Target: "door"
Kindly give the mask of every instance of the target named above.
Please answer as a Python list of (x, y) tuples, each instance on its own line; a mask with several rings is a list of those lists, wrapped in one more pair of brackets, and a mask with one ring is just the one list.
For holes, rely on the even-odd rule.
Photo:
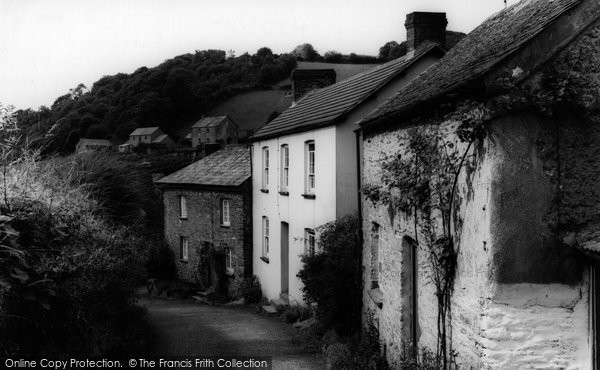
[(289, 291), (289, 227), (288, 223), (282, 222), (281, 225), (281, 243), (280, 241), (281, 249), (281, 293), (286, 295)]
[(590, 267), (591, 275), (590, 299), (591, 305), (591, 321), (590, 319), (591, 329), (592, 355), (592, 369), (596, 370), (600, 368), (600, 358), (599, 354), (600, 348), (600, 332), (599, 328), (600, 320), (600, 282), (599, 265), (595, 263)]

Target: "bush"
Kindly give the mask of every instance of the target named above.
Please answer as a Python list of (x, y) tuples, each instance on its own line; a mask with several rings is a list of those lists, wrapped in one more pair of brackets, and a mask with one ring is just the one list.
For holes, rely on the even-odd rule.
[(174, 253), (167, 244), (159, 244), (158, 246), (154, 246), (150, 248), (147, 264), (147, 270), (149, 278), (156, 278), (160, 280), (168, 280), (176, 277), (177, 270)]
[(247, 304), (257, 304), (261, 301), (262, 297), (262, 291), (260, 283), (257, 276), (254, 275), (245, 279), (241, 284), (241, 294)]
[(318, 229), (319, 233), (317, 252), (313, 255), (306, 254), (302, 257), (303, 267), (298, 274), (304, 285), (303, 289), (305, 301), (317, 303), (316, 316), (326, 327), (335, 329), (344, 335), (360, 331), (362, 288), (362, 269), (359, 263), (361, 254), (361, 248), (359, 244), (357, 232), (360, 226), (356, 216), (347, 216), (322, 226)]
[[(142, 272), (136, 267), (144, 265), (145, 243), (128, 228), (114, 225), (101, 216), (100, 208), (86, 185), (81, 183), (76, 166), (72, 161), (51, 161), (41, 164), (36, 156), (22, 148), (12, 148), (10, 152), (16, 153), (16, 157), (0, 156), (7, 184), (2, 190), (0, 225), (0, 356), (52, 357), (95, 356), (141, 351), (146, 333), (143, 325), (145, 309), (134, 306), (134, 290)], [(7, 141), (0, 140), (1, 152), (6, 153)], [(1, 127), (7, 128), (7, 118), (0, 115)]]

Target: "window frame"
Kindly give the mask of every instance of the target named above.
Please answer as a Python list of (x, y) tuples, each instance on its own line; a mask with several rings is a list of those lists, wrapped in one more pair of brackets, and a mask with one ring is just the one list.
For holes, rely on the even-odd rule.
[(289, 182), (289, 144), (284, 144), (280, 146), (281, 156), (281, 173), (280, 186), (281, 192), (288, 192)]
[(266, 259), (268, 262), (269, 254), (269, 240), (270, 228), (269, 219), (267, 216), (263, 216), (262, 219), (262, 258)]
[(221, 208), (220, 206), (221, 214), (221, 226), (227, 227), (231, 226), (231, 200), (228, 198), (222, 198), (221, 201)]
[(314, 140), (310, 140), (305, 142), (305, 194), (312, 195), (315, 193), (316, 183), (316, 173), (315, 169), (316, 161), (315, 151), (316, 146)]
[(227, 247), (224, 251), (225, 251), (225, 269), (228, 274), (231, 275), (234, 273), (233, 254), (233, 253), (231, 248)]
[(314, 255), (316, 250), (316, 234), (314, 229), (310, 228), (304, 228), (305, 253), (309, 255)]
[(189, 242), (188, 237), (184, 236), (180, 236), (180, 261), (183, 262), (188, 262), (189, 260)]
[(269, 185), (269, 148), (266, 146), (262, 148), (262, 188), (263, 190), (267, 190)]
[(181, 194), (178, 196), (179, 200), (179, 218), (183, 220), (188, 219), (187, 199), (186, 195)]

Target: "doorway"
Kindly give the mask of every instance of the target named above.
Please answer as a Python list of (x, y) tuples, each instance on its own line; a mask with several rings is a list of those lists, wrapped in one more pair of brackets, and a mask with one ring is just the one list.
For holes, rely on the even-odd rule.
[(281, 247), (281, 294), (287, 294), (289, 291), (289, 224), (285, 222), (281, 222), (281, 239), (280, 243)]

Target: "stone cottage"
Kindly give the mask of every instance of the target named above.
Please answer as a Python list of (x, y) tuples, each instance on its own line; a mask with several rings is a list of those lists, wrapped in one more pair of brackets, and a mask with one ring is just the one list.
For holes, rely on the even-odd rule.
[(232, 144), (238, 142), (238, 135), (239, 127), (231, 119), (227, 114), (223, 116), (207, 117), (202, 118), (192, 126), (192, 147), (196, 148), (201, 145), (215, 145)]
[(597, 258), (600, 246), (600, 4), (597, 0), (524, 0), (490, 17), (435, 64), (360, 122), (362, 168), (361, 172), (364, 285), (363, 304), (365, 325), (378, 327), (384, 353), (394, 368), (415, 360), (414, 350), (429, 352), (439, 367), (484, 368), (598, 368), (599, 327)]
[[(301, 255), (315, 250), (316, 230), (319, 226), (343, 216), (358, 213), (357, 159), (355, 129), (358, 121), (390, 97), (395, 92), (438, 60), (445, 53), (437, 44), (443, 44), (444, 39), (422, 46), (410, 39), (410, 43), (418, 51), (376, 67), (329, 86), (308, 93), (294, 105), (260, 129), (251, 137), (253, 169), (253, 233), (254, 237), (253, 270), (260, 280), (264, 295), (269, 299), (303, 303), (302, 283), (297, 275), (302, 266)], [(447, 23), (444, 13), (436, 25), (444, 31)], [(410, 24), (417, 27), (421, 24)]]
[(78, 142), (76, 146), (76, 152), (81, 153), (87, 151), (112, 151), (113, 147), (112, 143), (108, 140), (104, 139), (95, 139), (81, 138)]
[(137, 146), (140, 144), (150, 144), (156, 139), (161, 137), (166, 134), (158, 127), (142, 127), (136, 129), (130, 133), (128, 143), (133, 146)]
[(155, 182), (163, 192), (165, 238), (174, 253), (179, 277), (184, 280), (197, 283), (206, 289), (212, 288), (221, 293), (237, 297), (241, 281), (252, 274), (252, 250), (250, 158), (248, 148), (243, 145), (231, 145)]

